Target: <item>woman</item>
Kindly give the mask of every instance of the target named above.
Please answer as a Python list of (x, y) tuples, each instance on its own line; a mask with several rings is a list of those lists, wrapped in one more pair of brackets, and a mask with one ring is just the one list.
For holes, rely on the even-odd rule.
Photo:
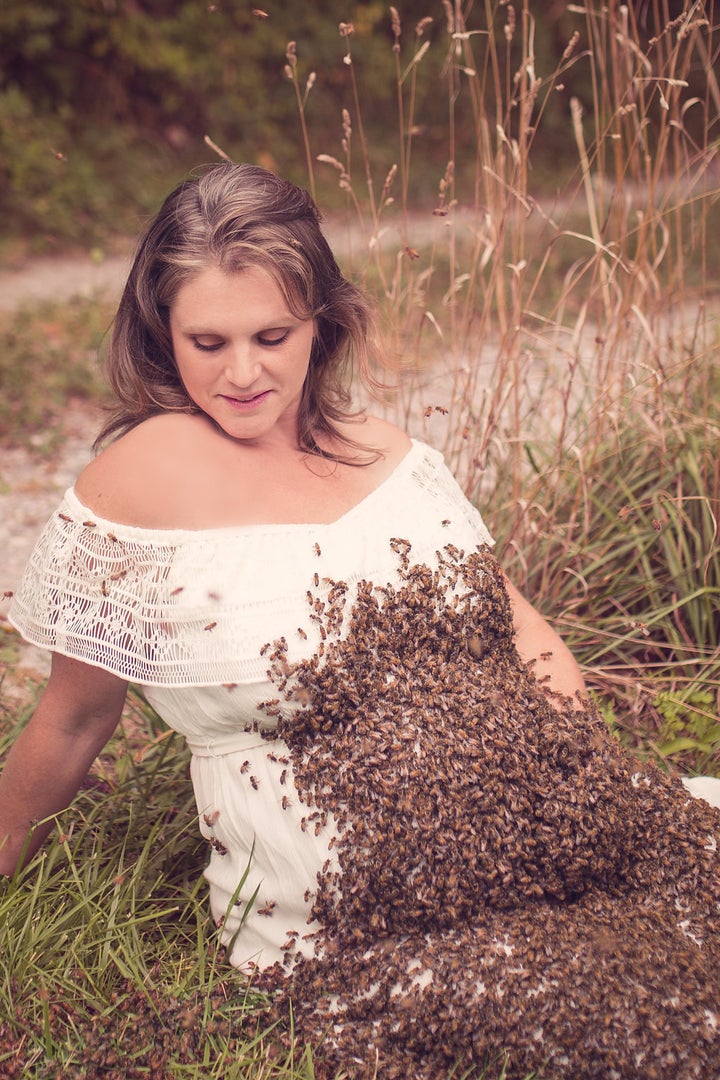
[[(80, 476), (38, 543), (10, 617), (28, 639), (53, 651), (52, 675), (34, 716), (11, 752), (0, 781), (0, 872), (9, 873), (44, 841), (51, 817), (66, 807), (119, 719), (128, 681), (138, 682), (162, 717), (188, 739), (201, 828), (210, 845), (210, 901), (235, 965), (293, 998), (299, 1032), (314, 1041), (330, 1031), (319, 1060), (357, 1075), (439, 1077), (457, 1061), (469, 1067), (507, 1049), (520, 1073), (549, 1061), (549, 1075), (651, 1075), (670, 1060), (689, 1069), (720, 1061), (715, 1002), (718, 992), (718, 814), (657, 774), (628, 764), (587, 704), (580, 670), (554, 631), (504, 577), (489, 554), (490, 536), (435, 452), (386, 422), (350, 412), (342, 371), (352, 359), (367, 378), (374, 323), (366, 300), (339, 272), (308, 194), (251, 165), (220, 165), (173, 191), (140, 242), (114, 325), (107, 366), (118, 405), (98, 441), (114, 438)], [(630, 987), (639, 988), (651, 1030), (671, 1028), (658, 1044), (623, 1000)], [(668, 1004), (668, 984), (681, 955), (682, 1005)], [(577, 1047), (592, 1036), (599, 1070)], [(660, 960), (657, 935), (671, 943)], [(680, 822), (683, 840), (667, 843)]]

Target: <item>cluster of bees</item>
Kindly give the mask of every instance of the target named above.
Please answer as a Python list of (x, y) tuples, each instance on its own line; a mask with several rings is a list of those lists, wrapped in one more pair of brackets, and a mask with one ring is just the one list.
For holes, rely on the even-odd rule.
[(626, 759), (593, 708), (577, 709), (551, 698), (516, 652), (509, 601), (498, 566), (486, 547), (468, 555), (448, 545), (432, 567), (414, 563), (409, 543), (395, 540), (399, 574), (394, 584), (361, 583), (351, 594), (341, 581), (309, 594), (310, 616), (322, 626), (322, 649), (300, 663), (289, 665), (283, 640), (268, 657), (281, 701), (279, 732), (289, 749), (298, 801), (337, 824), (333, 858), (318, 875), (310, 915), (320, 923), (312, 958), (293, 956), (258, 976), (259, 986), (276, 992), (273, 1016), (286, 1015), (291, 1001), (295, 1035), (319, 1046), (316, 1076), (436, 1079), (452, 1075), (567, 1078), (652, 1078), (720, 1076), (720, 814), (655, 769)]

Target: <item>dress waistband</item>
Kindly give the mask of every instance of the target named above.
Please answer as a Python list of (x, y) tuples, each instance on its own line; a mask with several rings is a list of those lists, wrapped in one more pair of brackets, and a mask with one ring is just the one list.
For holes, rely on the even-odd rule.
[(266, 752), (272, 747), (278, 744), (285, 748), (285, 742), (278, 738), (265, 737), (258, 731), (228, 733), (213, 739), (203, 740), (190, 737), (186, 737), (186, 742), (194, 757), (221, 757), (237, 753), (247, 753), (258, 750)]

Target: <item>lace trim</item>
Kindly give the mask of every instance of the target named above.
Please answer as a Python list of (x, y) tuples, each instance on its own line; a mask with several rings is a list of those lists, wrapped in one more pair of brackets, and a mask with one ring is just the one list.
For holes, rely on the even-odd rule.
[(413, 556), (426, 561), (448, 543), (469, 549), (492, 541), (478, 512), (469, 504), (437, 452), (418, 442), (380, 488), (331, 525), (277, 525), (207, 530), (152, 530), (113, 523), (93, 515), (70, 489), (38, 541), (10, 611), (10, 621), (31, 643), (106, 669), (135, 683), (171, 687), (264, 681), (268, 664), (261, 654), (263, 646), (283, 633), (291, 635), (289, 657), (296, 660), (316, 646), (313, 623), (308, 624), (307, 590), (325, 579), (346, 581), (350, 587), (362, 578), (391, 580), (398, 562), (388, 543), (392, 536), (407, 538), (413, 546)]

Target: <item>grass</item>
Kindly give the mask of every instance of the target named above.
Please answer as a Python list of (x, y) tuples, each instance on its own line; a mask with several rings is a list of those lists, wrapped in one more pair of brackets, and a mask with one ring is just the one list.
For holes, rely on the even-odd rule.
[[(718, 237), (720, 205), (716, 76), (704, 58), (717, 52), (717, 11), (712, 0), (641, 39), (630, 9), (574, 6), (580, 34), (554, 72), (535, 72), (531, 5), (523, 2), (507, 32), (468, 37), (457, 10), (447, 8), (446, 75), (448, 138), (434, 214), (409, 204), (417, 81), (423, 79), (424, 39), (400, 21), (394, 25), (398, 78), (397, 173), (376, 179), (373, 150), (363, 142), (361, 93), (335, 147), (302, 116), (304, 152), (314, 182), (339, 181), (347, 203), (346, 230), (337, 243), (344, 265), (375, 294), (382, 313), (387, 353), (398, 360), (399, 392), (380, 407), (441, 449), (494, 531), (503, 563), (519, 586), (553, 619), (577, 655), (607, 722), (629, 749), (674, 770), (720, 775), (720, 467)], [(0, 893), (4, 932), (0, 992), (0, 1068), (38, 1077), (90, 1075), (88, 1061), (104, 1061), (108, 1076), (313, 1077), (312, 1055), (280, 1051), (263, 1027), (262, 1005), (226, 967), (198, 880), (204, 856), (195, 834), (186, 753), (138, 698), (132, 698), (122, 731), (96, 765), (91, 781), (30, 870)], [(81, 303), (5, 317), (0, 362), (9, 391), (0, 410), (9, 445), (40, 433), (42, 450), (59, 437), (63, 401), (76, 394), (100, 395), (93, 355), (109, 317), (103, 307)], [(533, 147), (541, 142), (544, 105), (576, 63), (592, 64), (594, 100), (567, 104), (578, 155), (552, 200), (534, 190)], [(29, 715), (36, 691), (6, 677), (0, 708), (0, 749)], [(454, 110), (470, 110), (476, 121), (476, 173), (464, 161), (462, 189), (454, 167)], [(705, 95), (688, 102), (682, 82), (697, 67), (708, 74)], [(689, 108), (705, 112), (704, 137), (691, 139), (682, 122)], [(16, 664), (16, 641), (6, 634), (0, 644), (7, 668)], [(500, 55), (511, 58), (510, 78), (501, 77)]]
[[(277, 1077), (286, 1080), (310, 1080), (314, 1073), (304, 1052), (282, 1052), (262, 1030), (262, 1000), (229, 970), (208, 912), (202, 876), (206, 850), (197, 830), (195, 805), (188, 772), (188, 754), (179, 738), (167, 732), (140, 697), (131, 693), (122, 725), (101, 756), (72, 808), (59, 818), (53, 838), (28, 871), (0, 890), (0, 916), (3, 926), (3, 959), (0, 971), (0, 1074), (9, 1077), (104, 1076), (129, 1077)], [(23, 689), (20, 709), (14, 694), (2, 703), (0, 749), (5, 751), (33, 708), (33, 686)], [(11, 635), (2, 635), (6, 662), (17, 648)]]

